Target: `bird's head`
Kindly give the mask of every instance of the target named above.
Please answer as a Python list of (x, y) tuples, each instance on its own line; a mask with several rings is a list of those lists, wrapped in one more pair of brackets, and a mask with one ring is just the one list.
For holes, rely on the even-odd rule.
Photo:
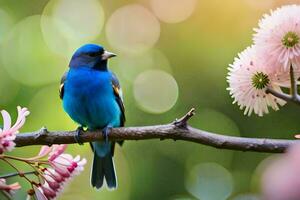
[(107, 60), (112, 57), (116, 57), (116, 54), (107, 51), (101, 46), (94, 44), (87, 44), (80, 47), (80, 48), (76, 50), (71, 59), (69, 66), (71, 68), (81, 67), (85, 67), (92, 68), (98, 70), (107, 70)]

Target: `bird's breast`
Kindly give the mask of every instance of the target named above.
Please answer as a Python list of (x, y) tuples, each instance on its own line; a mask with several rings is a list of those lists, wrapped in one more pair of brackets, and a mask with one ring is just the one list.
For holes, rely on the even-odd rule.
[(109, 124), (109, 125), (114, 126), (119, 126), (119, 120), (121, 112), (114, 95), (111, 80), (111, 76), (109, 72), (105, 72), (88, 69), (81, 70), (70, 70), (67, 77), (65, 84), (65, 90), (63, 102), (64, 108), (73, 120), (82, 125), (87, 126), (90, 128), (102, 128)]
[[(111, 73), (107, 72), (98, 71), (87, 68), (88, 69), (81, 69), (71, 70), (68, 74), (67, 79), (65, 84), (66, 90), (68, 90), (72, 93), (79, 93), (79, 95), (83, 95), (91, 93), (98, 91), (95, 95), (99, 94), (100, 95), (106, 93), (110, 93), (113, 91), (111, 85), (111, 79), (110, 74)], [(101, 94), (98, 93), (100, 92)]]

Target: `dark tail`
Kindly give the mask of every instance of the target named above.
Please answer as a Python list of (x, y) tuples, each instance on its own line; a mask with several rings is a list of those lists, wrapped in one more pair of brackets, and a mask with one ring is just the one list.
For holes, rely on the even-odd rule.
[(111, 148), (112, 144), (103, 144), (103, 142), (96, 142), (92, 144), (92, 145), (94, 152), (94, 156), (92, 168), (91, 178), (91, 182), (92, 186), (97, 188), (98, 190), (102, 187), (104, 179), (105, 178), (108, 188), (113, 189), (117, 187), (117, 182), (116, 177), (113, 160)]

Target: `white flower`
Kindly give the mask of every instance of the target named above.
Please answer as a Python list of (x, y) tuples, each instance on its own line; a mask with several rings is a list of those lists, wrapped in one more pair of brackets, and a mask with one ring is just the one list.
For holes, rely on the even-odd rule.
[(18, 116), (16, 121), (14, 125), (12, 127), (11, 124), (11, 118), (8, 112), (4, 110), (1, 111), (1, 114), (3, 118), (3, 129), (0, 128), (0, 154), (1, 154), (6, 151), (11, 151), (14, 147), (15, 145), (14, 140), (16, 136), (16, 135), (19, 131), (19, 130), (24, 124), (26, 120), (26, 116), (27, 116), (31, 113), (26, 109), (28, 108), (21, 108), (19, 105), (17, 108), (18, 112)]
[(265, 60), (269, 62), (269, 67), (274, 68), (280, 68), (285, 71), (288, 71), (291, 65), (292, 65), (294, 69), (300, 70), (300, 6), (296, 5), (288, 5), (277, 9), (269, 15), (267, 14), (260, 20), (258, 28), (254, 29), (256, 33), (254, 35), (254, 42), (257, 47), (259, 52)]
[(229, 88), (227, 88), (234, 99), (233, 103), (237, 103), (241, 109), (245, 109), (244, 114), (248, 114), (249, 117), (252, 112), (260, 116), (264, 114), (269, 112), (268, 107), (278, 110), (280, 105), (284, 105), (286, 102), (270, 94), (266, 93), (266, 88), (271, 88), (277, 92), (281, 92), (279, 85), (287, 82), (287, 76), (281, 76), (281, 74), (268, 67), (263, 61), (257, 54), (255, 46), (251, 46), (239, 54), (237, 58), (235, 58), (234, 63), (230, 65), (227, 80), (229, 84)]

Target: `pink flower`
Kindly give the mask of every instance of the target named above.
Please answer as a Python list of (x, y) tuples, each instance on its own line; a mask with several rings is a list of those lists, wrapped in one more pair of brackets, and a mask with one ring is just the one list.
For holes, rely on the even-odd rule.
[(49, 176), (58, 183), (60, 184), (61, 182), (65, 181), (65, 178), (63, 177), (53, 169), (51, 168), (46, 168), (44, 172), (45, 174), (45, 175)]
[(11, 118), (8, 112), (4, 110), (1, 111), (1, 112), (3, 119), (3, 129), (0, 129), (0, 154), (1, 154), (6, 151), (11, 151), (14, 147), (15, 145), (14, 140), (19, 130), (24, 124), (26, 120), (26, 116), (30, 115), (29, 114), (29, 110), (28, 112), (27, 108), (22, 108), (18, 106), (17, 108), (18, 112), (18, 116), (16, 121), (14, 125), (12, 127), (11, 124)]
[(48, 199), (44, 194), (41, 188), (42, 187), (38, 187), (34, 186), (34, 195), (36, 200), (48, 200)]
[(271, 163), (271, 164), (265, 171), (262, 178), (262, 189), (263, 195), (265, 200), (296, 200), (300, 199), (300, 178), (299, 180), (300, 174), (300, 156), (299, 158), (300, 150), (300, 144), (295, 144), (297, 145), (292, 146), (287, 153), (283, 155), (278, 159)]
[(299, 70), (300, 62), (300, 6), (296, 5), (289, 5), (276, 9), (275, 12), (271, 11), (270, 15), (266, 15), (260, 20), (258, 28), (254, 29), (256, 33), (254, 35), (254, 42), (257, 46), (260, 54), (264, 55), (264, 59), (269, 61), (269, 67), (274, 68), (280, 68), (286, 72), (289, 68), (291, 64), (295, 70), (296, 69)]
[(265, 93), (268, 87), (276, 91), (281, 92), (280, 85), (286, 85), (289, 81), (289, 76), (283, 75), (287, 73), (283, 73), (272, 69), (271, 70), (261, 57), (259, 57), (255, 46), (249, 47), (239, 54), (237, 58), (235, 58), (234, 63), (230, 65), (227, 80), (229, 84), (228, 90), (229, 90), (231, 95), (234, 99), (233, 103), (237, 103), (241, 109), (245, 108), (244, 114), (248, 114), (249, 117), (252, 112), (260, 116), (264, 114), (269, 112), (268, 108), (270, 107), (276, 110), (280, 109), (278, 105), (282, 106), (286, 102), (270, 94)]
[(41, 186), (39, 186), (40, 191), (45, 195), (47, 199), (54, 199), (60, 194), (63, 189), (63, 188), (74, 176), (79, 174), (85, 168), (83, 167), (86, 163), (86, 159), (82, 159), (78, 156), (77, 155), (74, 159), (71, 155), (67, 154), (62, 154), (53, 159), (54, 160), (49, 160), (49, 164), (53, 167), (51, 168), (45, 168), (43, 177), (44, 181)]
[(3, 190), (11, 195), (17, 190), (18, 190), (22, 187), (17, 182), (9, 185), (6, 184), (6, 180), (2, 178), (0, 178), (0, 190)]
[(41, 187), (40, 185), (40, 187), (43, 192), (43, 193), (47, 198), (48, 199), (53, 199), (57, 196), (57, 192), (51, 188), (50, 187), (46, 181)]
[(62, 154), (53, 160), (49, 160), (50, 165), (51, 165), (56, 172), (62, 176), (67, 178), (71, 176), (76, 175), (82, 171), (83, 169), (83, 167), (86, 163), (86, 159), (84, 159), (80, 160), (80, 156), (76, 156), (74, 159), (71, 154)]
[(60, 145), (52, 145), (51, 147), (45, 146), (42, 147), (38, 156), (33, 159), (38, 159), (47, 155), (48, 155), (48, 163), (52, 167), (42, 168), (43, 175), (41, 176), (42, 180), (35, 190), (37, 190), (38, 194), (42, 198), (51, 199), (55, 199), (62, 191), (64, 187), (74, 176), (79, 174), (83, 170), (86, 163), (86, 159), (80, 159), (80, 156), (73, 157), (72, 155), (63, 153), (66, 149), (67, 145), (64, 144)]
[(61, 144), (59, 145), (55, 144), (51, 146), (45, 146), (47, 145), (42, 146), (38, 155), (38, 156), (29, 159), (34, 160), (47, 156), (48, 154), (48, 160), (52, 161), (53, 160), (63, 153), (64, 153), (65, 149), (67, 148), (67, 144)]
[(53, 161), (55, 159), (64, 152), (67, 147), (67, 144), (63, 144), (59, 145), (52, 145), (52, 150), (49, 154), (49, 158), (47, 158), (51, 161)]

